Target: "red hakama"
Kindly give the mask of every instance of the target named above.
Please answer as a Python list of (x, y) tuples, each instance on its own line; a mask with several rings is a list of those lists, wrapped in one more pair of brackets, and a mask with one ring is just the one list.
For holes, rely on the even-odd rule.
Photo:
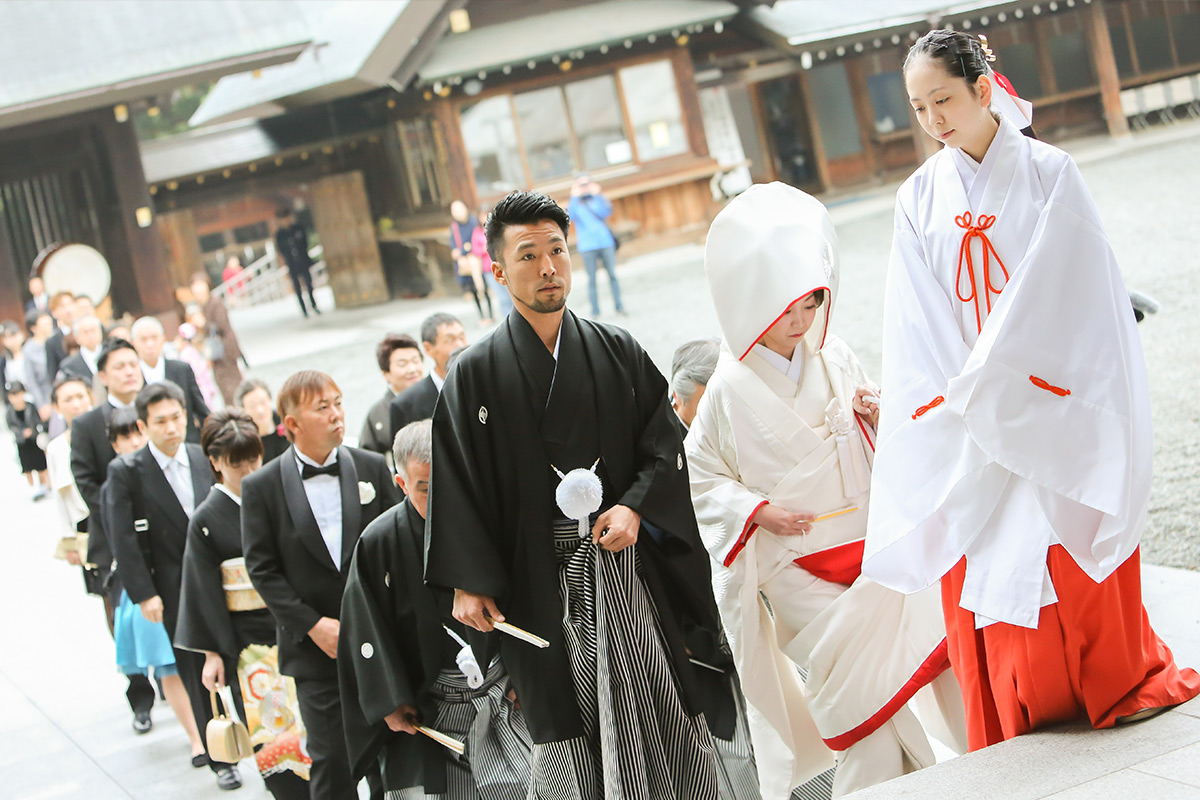
[(1146, 709), (1180, 704), (1200, 694), (1200, 676), (1192, 669), (1176, 667), (1171, 651), (1152, 629), (1141, 599), (1140, 548), (1099, 585), (1084, 573), (1061, 545), (1051, 546), (1046, 559), (1059, 602), (1042, 608), (1036, 630), (999, 622), (976, 630), (974, 613), (959, 607), (966, 566), (964, 557), (941, 581), (950, 662), (963, 691), (969, 747), (973, 751), (1048, 725), (1086, 715), (1094, 728), (1112, 727), (1118, 718)]

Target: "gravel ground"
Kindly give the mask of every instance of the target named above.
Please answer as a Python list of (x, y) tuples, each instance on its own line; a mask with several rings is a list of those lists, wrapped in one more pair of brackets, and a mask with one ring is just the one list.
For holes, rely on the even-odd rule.
[[(1122, 148), (1105, 138), (1068, 144), (1096, 200), (1128, 284), (1159, 299), (1163, 310), (1139, 326), (1148, 364), (1156, 430), (1155, 479), (1148, 526), (1143, 539), (1143, 559), (1149, 563), (1200, 569), (1200, 537), (1191, 518), (1200, 490), (1200, 283), (1192, 274), (1200, 247), (1200, 228), (1195, 219), (1197, 162), (1200, 158), (1200, 125), (1188, 122), (1171, 130), (1144, 134)], [(437, 309), (459, 314), (473, 340), (484, 334), (473, 308), (459, 300), (404, 301), (360, 310), (335, 311), (306, 322), (298, 320), (292, 301), (234, 315), (256, 373), (276, 388), (289, 373), (302, 368), (324, 369), (338, 380), (346, 396), (349, 433), (357, 434), (366, 409), (384, 390), (373, 360), (374, 343), (389, 329), (416, 333), (421, 318)], [(622, 292), (630, 314), (601, 317), (630, 328), (664, 371), (676, 346), (687, 339), (719, 333), (703, 273), (701, 247), (687, 246), (630, 260), (621, 267)], [(879, 374), (882, 292), (891, 235), (893, 187), (885, 187), (833, 207), (841, 247), (842, 281), (831, 328), (850, 344), (871, 374)], [(578, 312), (586, 310), (586, 283), (581, 269), (576, 276), (571, 305)], [(601, 308), (611, 311), (606, 284), (601, 275)]]

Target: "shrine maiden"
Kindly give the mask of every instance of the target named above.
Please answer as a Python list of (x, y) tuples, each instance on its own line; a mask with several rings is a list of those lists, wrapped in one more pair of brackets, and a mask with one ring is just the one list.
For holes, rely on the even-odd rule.
[(723, 351), (686, 440), (694, 504), (703, 540), (713, 560), (715, 594), (749, 707), (750, 726), (764, 798), (787, 798), (794, 787), (828, 769), (841, 752), (832, 791), (838, 796), (934, 763), (925, 733), (905, 702), (948, 667), (936, 591), (908, 597), (859, 578), (870, 484), (875, 392), (849, 346), (827, 331), (838, 288), (837, 241), (829, 215), (817, 199), (779, 183), (753, 187), (728, 205), (714, 221), (706, 243), (705, 266), (724, 339)]
[(923, 130), (945, 144), (899, 190), (884, 315), (882, 419), (875, 460), (864, 574), (899, 591), (918, 592), (941, 582), (950, 658), (962, 688), (972, 750), (1060, 720), (1086, 716), (1096, 728), (1139, 718), (1192, 697), (1200, 690), (1200, 676), (1175, 667), (1171, 653), (1153, 632), (1142, 606), (1137, 545), (1146, 520), (1152, 462), (1152, 435), (1147, 377), (1129, 298), (1094, 204), (1070, 156), (1017, 130), (1029, 123), (1006, 100), (1007, 82), (993, 76), (981, 41), (960, 32), (932, 31), (914, 45), (904, 66), (908, 96)]

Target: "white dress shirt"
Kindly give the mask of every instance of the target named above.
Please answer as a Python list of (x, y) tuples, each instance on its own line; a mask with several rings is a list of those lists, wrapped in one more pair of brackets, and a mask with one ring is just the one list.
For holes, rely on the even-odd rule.
[(151, 442), (147, 445), (152, 455), (164, 473), (186, 515), (190, 520), (195, 508), (195, 499), (186, 445), (181, 443), (173, 457), (166, 455)]
[(146, 384), (158, 382), (162, 382), (166, 380), (165, 371), (165, 358), (160, 356), (157, 363), (154, 367), (149, 366), (146, 362), (142, 361), (140, 363), (141, 370)]
[(108, 403), (116, 409), (126, 409), (135, 407), (135, 403), (124, 403), (118, 400), (113, 394), (109, 393), (106, 398)]
[(90, 350), (80, 346), (79, 352), (82, 358), (94, 375), (98, 371), (97, 364), (100, 349)]
[(430, 371), (430, 376), (439, 394), (442, 390), (445, 380), (437, 373), (436, 369)]
[[(339, 477), (334, 475), (318, 475), (302, 481), (308, 501), (334, 565), (341, 570), (342, 526), (342, 502)], [(303, 477), (302, 465), (306, 463), (315, 466), (327, 466), (336, 462), (338, 453), (335, 447), (323, 464), (319, 464), (296, 449), (295, 454), (297, 462), (296, 467)]]
[(804, 348), (802, 344), (797, 344), (790, 361), (769, 348), (761, 344), (755, 344), (753, 350), (772, 366), (776, 368), (794, 383), (798, 384), (803, 375), (804, 365)]

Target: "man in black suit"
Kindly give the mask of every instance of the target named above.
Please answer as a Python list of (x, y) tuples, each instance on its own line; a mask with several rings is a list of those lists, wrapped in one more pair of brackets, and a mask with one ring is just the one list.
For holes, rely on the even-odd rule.
[(243, 481), (242, 508), (243, 549), (250, 578), (277, 621), (281, 672), (295, 679), (312, 762), (310, 787), (312, 800), (353, 800), (357, 797), (344, 738), (336, 661), (341, 603), (347, 568), (361, 532), (369, 523), (400, 500), (384, 458), (377, 454), (341, 445), (346, 428), (340, 390), (327, 374), (305, 370), (289, 377), (278, 394), (278, 410), (294, 446)]
[(424, 320), (421, 327), (422, 344), (426, 354), (434, 361), (434, 368), (426, 378), (416, 382), (393, 399), (389, 408), (391, 425), (390, 438), (394, 439), (396, 433), (411, 422), (432, 418), (434, 409), (443, 384), (448, 373), (451, 354), (468, 344), (462, 324), (452, 315), (440, 312), (432, 315)]
[(140, 357), (143, 376), (147, 384), (164, 381), (171, 381), (181, 388), (185, 397), (185, 408), (188, 421), (186, 439), (189, 443), (198, 444), (203, 423), (210, 412), (200, 390), (191, 366), (185, 362), (166, 358), (162, 355), (165, 336), (163, 326), (157, 318), (147, 316), (137, 319), (131, 327), (132, 342)]
[(72, 330), (80, 350), (62, 360), (55, 380), (70, 377), (84, 379), (89, 387), (94, 379), (99, 353), (103, 343), (104, 333), (103, 326), (99, 319), (91, 315), (76, 321)]
[[(204, 500), (213, 484), (213, 474), (201, 447), (184, 442), (188, 425), (183, 392), (175, 383), (167, 381), (146, 384), (134, 400), (140, 425), (150, 442), (133, 454), (112, 460), (108, 469), (108, 530), (119, 576), (131, 601), (139, 605), (142, 615), (151, 622), (162, 622), (173, 644), (177, 622), (188, 524), (195, 507)], [(210, 698), (202, 683), (203, 654), (175, 648), (175, 663), (191, 703), (198, 730), (204, 730), (211, 716)], [(221, 789), (235, 789), (242, 784), (235, 767), (210, 761)]]
[(52, 381), (57, 374), (62, 361), (66, 358), (65, 336), (71, 332), (74, 316), (74, 307), (75, 297), (71, 292), (64, 291), (53, 294), (49, 302), (49, 310), (56, 323), (56, 329), (53, 335), (45, 343), (47, 374)]
[(388, 387), (384, 395), (368, 410), (359, 439), (359, 447), (382, 454), (392, 467), (391, 454), (394, 437), (391, 430), (390, 413), (390, 401), (423, 377), (424, 369), (424, 360), (418, 344), (410, 335), (393, 333), (386, 335), (377, 347), (377, 362)]
[(43, 280), (39, 275), (34, 275), (30, 277), (28, 285), (31, 299), (26, 302), (25, 307), (26, 313), (33, 311), (49, 311), (49, 296), (46, 294)]
[[(70, 465), (76, 485), (88, 508), (88, 562), (96, 565), (99, 576), (108, 575), (113, 561), (112, 552), (101, 523), (100, 490), (107, 476), (108, 464), (116, 456), (108, 437), (108, 423), (114, 409), (131, 407), (143, 383), (136, 352), (131, 344), (124, 340), (112, 340), (104, 346), (97, 360), (97, 374), (107, 390), (107, 399), (74, 419), (70, 429)], [(126, 695), (134, 717), (132, 724), (137, 733), (147, 733), (151, 728), (150, 712), (154, 702), (155, 690), (144, 675), (130, 675)], [(112, 592), (105, 592), (98, 586), (88, 590), (103, 597), (109, 630), (113, 630), (114, 605)]]

